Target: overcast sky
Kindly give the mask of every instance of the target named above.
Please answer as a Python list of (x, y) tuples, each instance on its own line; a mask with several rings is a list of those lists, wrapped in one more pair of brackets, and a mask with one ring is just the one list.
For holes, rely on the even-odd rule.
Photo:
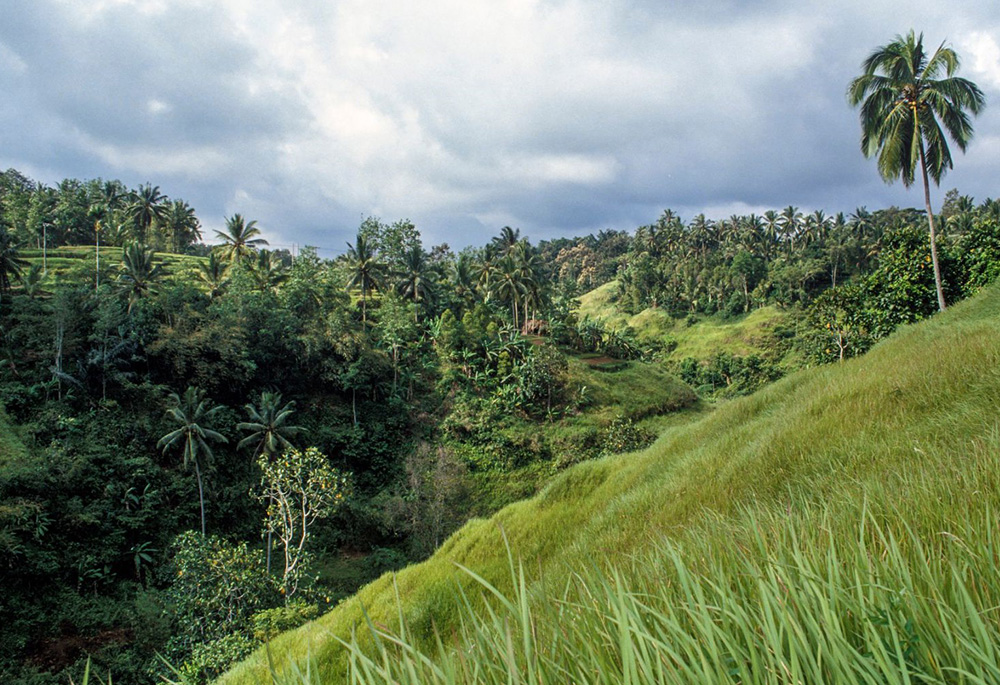
[(987, 109), (975, 120), (976, 138), (934, 197), (955, 186), (979, 199), (1000, 195), (1000, 9), (995, 0), (828, 0), (822, 3), (769, 0), (224, 0), (4, 0), (0, 20), (0, 164), (52, 185), (66, 177), (120, 179), (133, 188), (148, 181), (195, 207), (209, 237), (235, 211), (256, 220), (275, 245), (308, 244), (341, 252), (364, 216), (412, 220), (429, 243), (481, 244), (507, 224), (536, 239), (649, 224), (668, 206), (687, 219), (701, 211), (714, 218), (787, 206), (849, 212), (858, 206), (920, 205), (919, 190), (885, 185), (859, 150), (858, 117), (846, 103), (845, 88), (871, 50), (914, 27), (932, 47), (947, 39), (964, 60), (960, 74), (976, 81), (987, 95)]

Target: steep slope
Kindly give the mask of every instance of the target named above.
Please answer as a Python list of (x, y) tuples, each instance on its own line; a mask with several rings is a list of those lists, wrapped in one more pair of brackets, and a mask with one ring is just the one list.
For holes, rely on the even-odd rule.
[[(502, 589), (511, 586), (504, 537), (529, 570), (529, 580), (542, 578), (556, 587), (572, 570), (630, 558), (666, 537), (697, 560), (725, 555), (723, 550), (753, 548), (760, 518), (796, 518), (811, 541), (850, 539), (863, 509), (891, 528), (898, 525), (931, 537), (1000, 507), (1000, 418), (1000, 290), (994, 288), (922, 324), (903, 329), (863, 357), (850, 362), (796, 373), (752, 396), (731, 402), (694, 424), (672, 428), (646, 451), (581, 464), (565, 472), (535, 498), (505, 508), (490, 520), (472, 521), (450, 538), (430, 560), (381, 579), (318, 620), (271, 643), (271, 655), (280, 663), (310, 655), (320, 666), (326, 682), (337, 682), (344, 674), (344, 652), (335, 638), (349, 639), (353, 631), (364, 632), (364, 610), (376, 625), (396, 625), (401, 614), (417, 637), (451, 629), (457, 621), (459, 599), (456, 586), (474, 584), (455, 564), (465, 565)], [(267, 662), (262, 651), (223, 677), (223, 684), (264, 682)], [(545, 591), (536, 579), (528, 587)]]

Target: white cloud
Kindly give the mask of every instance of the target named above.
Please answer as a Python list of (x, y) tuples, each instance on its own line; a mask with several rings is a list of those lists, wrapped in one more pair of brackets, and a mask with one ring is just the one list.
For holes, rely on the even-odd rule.
[(17, 74), (22, 74), (26, 72), (27, 68), (27, 63), (12, 49), (0, 41), (0, 71), (8, 71)]
[[(728, 214), (791, 204), (837, 210), (883, 199), (886, 190), (857, 150), (857, 115), (844, 102), (844, 89), (869, 51), (909, 28), (934, 27), (930, 42), (951, 36), (965, 59), (964, 74), (993, 90), (1000, 90), (1000, 56), (987, 0), (954, 0), (955, 8), (930, 0), (833, 0), (820, 7), (784, 0), (664, 3), (651, 0), (425, 0), (342, 0), (318, 3), (307, 0), (98, 0), (94, 2), (37, 0), (6, 16), (0, 28), (0, 73), (32, 72), (0, 105), (0, 158), (33, 161), (36, 168), (66, 168), (65, 175), (112, 176), (159, 183), (166, 192), (193, 201), (206, 223), (240, 210), (293, 243), (341, 244), (363, 214), (411, 218), (430, 235), (508, 224), (539, 234), (610, 227), (628, 228), (654, 219), (662, 206)], [(998, 162), (976, 153), (999, 134), (990, 112), (976, 120), (978, 140), (953, 182), (983, 185), (998, 174)], [(975, 154), (976, 176), (961, 175)]]
[(963, 49), (972, 58), (966, 60), (966, 65), (971, 73), (970, 78), (978, 82), (981, 87), (1000, 92), (1000, 47), (994, 34), (978, 31), (969, 35), (963, 42)]

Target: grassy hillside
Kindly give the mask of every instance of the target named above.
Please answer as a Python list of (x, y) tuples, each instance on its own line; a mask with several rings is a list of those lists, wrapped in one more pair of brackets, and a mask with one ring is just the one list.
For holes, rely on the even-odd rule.
[[(48, 250), (44, 261), (50, 275), (58, 280), (75, 270), (81, 268), (94, 268), (96, 262), (95, 255), (95, 246), (63, 246), (58, 248)], [(169, 277), (195, 271), (199, 263), (204, 262), (205, 258), (189, 255), (158, 252), (155, 261), (163, 264), (165, 273)], [(100, 263), (102, 269), (119, 266), (122, 259), (122, 247), (100, 247)], [(20, 250), (21, 257), (31, 264), (43, 264), (42, 250), (33, 248)]]
[(779, 346), (779, 331), (790, 323), (790, 314), (772, 305), (757, 309), (743, 316), (729, 318), (715, 317), (697, 317), (691, 322), (684, 318), (675, 319), (662, 310), (650, 308), (633, 315), (626, 314), (616, 305), (617, 281), (611, 281), (581, 296), (577, 312), (579, 316), (602, 320), (612, 327), (630, 326), (642, 342), (670, 342), (677, 344), (667, 359), (679, 360), (689, 357), (706, 359), (717, 353), (727, 353), (738, 356), (753, 354), (773, 357)]
[[(771, 591), (771, 601), (758, 604), (821, 626), (815, 634), (832, 638), (804, 603), (809, 595), (830, 626), (868, 639), (855, 649), (861, 661), (888, 650), (899, 658), (880, 664), (881, 672), (907, 672), (909, 660), (926, 661), (956, 682), (963, 680), (951, 668), (984, 671), (967, 661), (948, 662), (934, 650), (947, 644), (976, 647), (987, 669), (1000, 660), (994, 646), (999, 633), (1000, 584), (978, 574), (1000, 562), (995, 513), (1000, 509), (1000, 334), (1000, 290), (994, 288), (924, 323), (903, 329), (860, 359), (793, 374), (754, 395), (729, 402), (699, 421), (667, 429), (654, 446), (642, 452), (582, 463), (564, 472), (535, 498), (509, 506), (490, 519), (471, 521), (427, 561), (376, 581), (320, 619), (273, 641), (270, 652), (279, 664), (311, 656), (327, 682), (339, 682), (345, 672), (346, 652), (337, 640), (365, 634), (367, 622), (395, 631), (403, 618), (413, 640), (429, 640), (434, 626), (445, 634), (458, 628), (462, 600), (456, 588), (477, 586), (459, 563), (508, 593), (513, 583), (503, 536), (525, 566), (523, 595), (541, 597), (567, 587), (572, 573), (603, 568), (611, 561), (645, 585), (702, 607), (706, 632), (714, 629), (736, 654), (741, 644), (764, 643), (746, 659), (759, 659), (761, 682), (813, 682), (796, 656), (821, 659), (798, 623), (781, 624), (781, 616), (762, 617), (760, 624), (732, 619), (757, 608), (753, 599)], [(262, 651), (220, 679), (226, 684), (265, 682), (267, 669)], [(627, 644), (613, 616), (584, 635), (583, 644)], [(518, 634), (509, 636), (511, 659), (531, 645)], [(747, 627), (745, 635), (718, 633), (718, 625)], [(738, 660), (726, 678), (734, 681), (746, 666)], [(887, 682), (884, 678), (860, 676), (852, 682)], [(745, 598), (721, 607), (712, 598)], [(934, 639), (954, 629), (950, 642)], [(666, 555), (648, 556), (666, 544)], [(992, 682), (983, 676), (962, 682)]]

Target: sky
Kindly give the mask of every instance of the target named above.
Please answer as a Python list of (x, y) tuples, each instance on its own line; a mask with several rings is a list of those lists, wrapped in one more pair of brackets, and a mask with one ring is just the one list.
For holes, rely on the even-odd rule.
[(701, 212), (713, 219), (792, 206), (833, 212), (923, 204), (920, 189), (885, 184), (860, 152), (858, 115), (844, 95), (868, 53), (912, 29), (925, 34), (925, 46), (947, 42), (963, 58), (960, 75), (977, 82), (988, 99), (967, 154), (955, 153), (955, 166), (932, 196), (936, 206), (952, 186), (979, 199), (1000, 196), (1000, 9), (995, 0), (829, 0), (823, 3), (771, 0), (95, 0), (4, 0), (0, 21), (0, 164), (52, 186), (64, 178), (118, 178), (133, 188), (148, 182), (195, 207), (208, 241), (234, 212), (256, 220), (274, 247), (318, 246), (322, 257), (342, 252), (366, 216), (413, 221), (427, 245), (447, 242), (454, 248), (483, 243), (507, 224), (535, 240), (648, 225), (669, 207), (687, 219)]

